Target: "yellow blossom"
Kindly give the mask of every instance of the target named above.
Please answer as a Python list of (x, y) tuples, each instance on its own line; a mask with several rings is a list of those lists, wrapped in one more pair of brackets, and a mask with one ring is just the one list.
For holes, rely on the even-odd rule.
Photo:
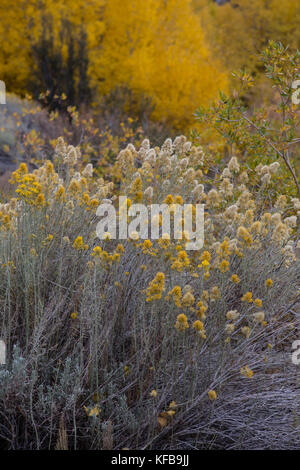
[(223, 273), (227, 272), (229, 269), (229, 262), (226, 260), (222, 260), (222, 261), (219, 266), (219, 270)]
[(157, 300), (161, 299), (162, 295), (163, 290), (164, 292), (165, 286), (165, 277), (164, 273), (160, 272), (158, 272), (155, 277), (150, 283), (147, 289), (147, 296), (146, 301), (149, 302), (153, 300)]
[(78, 236), (74, 241), (73, 244), (73, 248), (77, 249), (78, 250), (86, 250), (88, 249), (88, 245), (84, 244), (82, 236)]
[(236, 285), (237, 284), (241, 281), (240, 280), (237, 274), (233, 274), (231, 277), (232, 283), (233, 281)]
[(273, 280), (269, 278), (269, 280), (268, 278), (265, 282), (265, 286), (268, 288), (272, 287), (273, 285)]
[(42, 193), (38, 194), (38, 195), (36, 199), (36, 206), (42, 208), (40, 207), (44, 207), (46, 203), (44, 194)]
[(208, 392), (208, 396), (211, 401), (213, 401), (217, 399), (217, 394), (215, 390), (209, 390)]
[(181, 306), (181, 302), (180, 301), (182, 293), (181, 288), (180, 286), (174, 286), (174, 288), (170, 291), (168, 293), (166, 297), (166, 300), (169, 300), (172, 296), (173, 298), (174, 302), (177, 307), (179, 307)]
[(252, 378), (254, 374), (254, 372), (250, 369), (248, 365), (245, 365), (247, 366), (241, 368), (240, 371), (241, 375), (242, 375), (248, 378)]
[(170, 194), (168, 195), (167, 195), (163, 202), (164, 202), (164, 203), (169, 205), (174, 204), (174, 199), (172, 195)]
[(253, 239), (251, 235), (247, 229), (245, 227), (241, 226), (240, 226), (237, 231), (237, 235), (238, 237), (243, 239), (247, 245), (251, 245), (253, 243)]
[(71, 181), (68, 189), (71, 194), (75, 194), (81, 191), (81, 185), (79, 181), (75, 179), (72, 179)]
[(247, 293), (243, 295), (241, 299), (243, 301), (241, 302), (245, 302), (252, 303), (253, 301), (252, 294), (251, 292), (247, 292)]
[(204, 259), (201, 264), (202, 264), (202, 266), (206, 268), (206, 266), (207, 268), (210, 264), (208, 260)]
[(92, 256), (96, 256), (100, 257), (102, 253), (102, 248), (99, 246), (95, 246), (97, 247), (94, 247), (92, 252), (91, 255)]
[(101, 410), (99, 408), (97, 404), (93, 407), (94, 408), (88, 409), (88, 408), (84, 406), (84, 408), (86, 412), (89, 417), (97, 417), (99, 414)]
[(193, 328), (197, 330), (195, 331), (200, 331), (204, 330), (204, 326), (203, 322), (199, 321), (201, 320), (196, 320), (193, 324)]
[(206, 261), (210, 262), (211, 258), (211, 254), (207, 251), (204, 251), (201, 255), (200, 257), (201, 261)]
[(185, 314), (181, 314), (177, 316), (177, 320), (175, 324), (175, 328), (180, 331), (183, 331), (189, 328), (189, 326), (187, 318)]
[(186, 292), (182, 298), (181, 303), (182, 301), (182, 305), (186, 307), (190, 307), (194, 304), (195, 300), (195, 299), (192, 293), (188, 291), (189, 292)]

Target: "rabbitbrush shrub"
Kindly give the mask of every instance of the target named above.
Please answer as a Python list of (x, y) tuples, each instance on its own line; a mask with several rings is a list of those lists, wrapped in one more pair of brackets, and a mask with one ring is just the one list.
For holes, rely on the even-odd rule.
[[(206, 154), (200, 146), (194, 146), (183, 136), (172, 141), (168, 138), (161, 148), (152, 148), (146, 139), (138, 150), (132, 144), (120, 153), (116, 164), (123, 177), (119, 190), (109, 181), (94, 177), (92, 164), (83, 165), (79, 149), (67, 145), (59, 138), (53, 158), (31, 173), (23, 163), (12, 176), (16, 196), (1, 206), (0, 255), (0, 335), (7, 344), (7, 364), (0, 369), (0, 443), (4, 449), (259, 449), (264, 448), (299, 449), (299, 372), (291, 360), (291, 344), (298, 337), (300, 296), (299, 223), (300, 199), (281, 193), (274, 177), (281, 167), (278, 161), (251, 169), (235, 157), (212, 173)], [(96, 209), (102, 201), (117, 204), (117, 194), (126, 195), (128, 208), (134, 202), (168, 204), (171, 216), (175, 203), (205, 203), (205, 242), (200, 251), (185, 250), (188, 234), (180, 241), (162, 235), (159, 240), (140, 240), (136, 232), (127, 240), (99, 240), (96, 236)]]

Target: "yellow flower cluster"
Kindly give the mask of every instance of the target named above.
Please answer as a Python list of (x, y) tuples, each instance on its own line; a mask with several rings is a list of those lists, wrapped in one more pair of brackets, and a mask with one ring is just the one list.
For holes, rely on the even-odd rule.
[(194, 328), (201, 338), (206, 339), (206, 334), (203, 322), (199, 320), (196, 320), (193, 324), (193, 328)]
[(171, 418), (176, 414), (176, 410), (177, 406), (176, 402), (174, 400), (172, 401), (171, 401), (168, 407), (167, 411), (164, 411), (159, 414), (158, 419), (158, 424), (163, 428), (167, 425)]
[(119, 263), (120, 261), (121, 254), (123, 253), (124, 249), (124, 247), (120, 244), (119, 244), (116, 249), (114, 253), (110, 254), (105, 250), (104, 250), (99, 246), (94, 247), (91, 253), (91, 257), (92, 256), (97, 260), (101, 260), (107, 267), (112, 265), (112, 263)]
[(73, 244), (73, 248), (75, 248), (77, 250), (86, 250), (88, 249), (88, 245), (83, 242), (83, 238), (82, 236), (78, 236), (74, 241)]
[(206, 312), (208, 308), (207, 304), (204, 300), (200, 300), (199, 302), (198, 300), (196, 314), (200, 320), (205, 320), (206, 318)]
[(181, 287), (177, 285), (178, 286), (174, 286), (174, 288), (170, 291), (168, 293), (165, 298), (166, 300), (170, 300), (171, 296), (173, 298), (174, 302), (177, 307), (181, 307), (181, 301), (182, 292)]
[(172, 264), (171, 268), (179, 272), (181, 272), (185, 269), (183, 268), (188, 268), (190, 265), (190, 261), (186, 251), (182, 250), (178, 252), (177, 258), (175, 258)]
[(159, 300), (162, 298), (162, 294), (165, 289), (165, 277), (164, 273), (160, 272), (158, 272), (155, 277), (150, 283), (146, 291), (147, 294), (146, 299), (147, 302), (150, 302), (154, 300)]
[(194, 296), (190, 290), (188, 290), (184, 295), (181, 302), (184, 307), (190, 308), (194, 305), (195, 301), (195, 297)]
[(175, 324), (175, 328), (180, 331), (184, 331), (189, 328), (188, 320), (186, 315), (182, 313), (177, 316), (177, 319)]
[(33, 174), (27, 174), (27, 173), (20, 177), (18, 186), (16, 190), (17, 195), (30, 205), (35, 205), (38, 207), (43, 207), (45, 204), (45, 195), (41, 192), (42, 188), (41, 184), (37, 181), (37, 177)]
[(241, 368), (240, 371), (241, 375), (242, 375), (248, 378), (252, 378), (254, 374), (254, 372), (250, 369), (248, 365), (245, 365), (247, 366)]

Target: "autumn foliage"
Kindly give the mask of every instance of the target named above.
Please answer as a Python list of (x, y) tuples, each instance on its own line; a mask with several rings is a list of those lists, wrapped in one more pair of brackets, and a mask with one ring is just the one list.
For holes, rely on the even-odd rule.
[[(129, 99), (125, 100), (125, 106), (131, 106), (136, 113), (146, 100), (151, 110), (153, 118), (164, 121), (178, 127), (186, 127), (192, 122), (195, 106), (208, 103), (215, 98), (218, 90), (226, 88), (227, 79), (226, 74), (211, 52), (208, 44), (205, 40), (199, 17), (193, 10), (189, 0), (149, 0), (145, 2), (141, 0), (128, 1), (120, 0), (94, 0), (87, 2), (65, 0), (58, 5), (56, 1), (41, 2), (36, 0), (25, 1), (17, 0), (12, 11), (6, 0), (0, 4), (0, 33), (1, 43), (5, 44), (0, 53), (0, 74), (6, 82), (9, 90), (25, 94), (28, 90), (28, 84), (34, 82), (35, 74), (39, 75), (35, 51), (36, 44), (45, 43), (45, 52), (41, 54), (49, 59), (42, 66), (49, 75), (54, 63), (57, 77), (61, 70), (66, 70), (74, 84), (75, 88), (79, 86), (82, 78), (72, 62), (80, 46), (80, 38), (85, 34), (85, 49), (87, 65), (88, 86), (95, 91), (93, 103), (96, 107), (100, 99), (120, 88), (129, 90)], [(65, 78), (61, 76), (60, 83), (51, 82), (53, 94), (64, 91), (60, 87)], [(44, 84), (47, 85), (47, 79), (43, 79)]]

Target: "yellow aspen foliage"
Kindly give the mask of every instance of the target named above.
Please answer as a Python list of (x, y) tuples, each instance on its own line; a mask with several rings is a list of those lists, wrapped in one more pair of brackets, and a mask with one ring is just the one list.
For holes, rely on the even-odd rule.
[[(95, 49), (99, 49), (101, 36), (104, 30), (104, 24), (102, 18), (102, 12), (105, 0), (95, 0), (81, 1), (63, 0), (59, 2), (55, 0), (16, 0), (12, 3), (8, 0), (0, 0), (0, 41), (1, 45), (0, 54), (0, 78), (5, 81), (8, 91), (24, 95), (27, 90), (28, 83), (35, 71), (35, 65), (32, 51), (32, 47), (40, 41), (43, 25), (43, 19), (51, 20), (50, 31), (53, 38), (54, 47), (61, 51), (65, 60), (67, 56), (67, 44), (61, 44), (61, 32), (66, 21), (70, 22), (74, 33), (79, 32), (83, 26), (87, 35), (87, 45), (91, 56), (96, 55)], [(38, 90), (42, 92), (47, 90)]]
[(142, 94), (151, 98), (151, 103), (154, 108), (153, 117), (171, 122), (175, 126), (185, 127), (193, 121), (193, 112), (198, 105), (210, 102), (216, 95), (219, 89), (226, 89), (226, 74), (222, 72), (218, 61), (211, 54), (205, 41), (199, 19), (193, 11), (189, 0), (130, 0), (110, 0), (106, 5), (104, 16), (106, 30), (104, 35), (103, 46), (94, 74), (105, 78), (101, 86), (106, 93), (117, 86), (127, 86), (138, 95)]
[(208, 38), (216, 53), (224, 62), (230, 70), (237, 70), (245, 66), (251, 71), (258, 71), (259, 61), (258, 55), (265, 47), (271, 38), (289, 45), (292, 50), (300, 47), (300, 2), (293, 0), (250, 0), (237, 0), (220, 5), (208, 0), (193, 0), (194, 9), (199, 15), (205, 28)]
[(47, 33), (53, 42), (54, 49), (61, 53), (66, 62), (68, 57), (68, 42), (61, 39), (63, 30), (67, 39), (66, 21), (74, 38), (79, 37), (82, 27), (85, 31), (88, 56), (88, 76), (93, 89), (99, 93), (94, 102), (96, 106), (102, 96), (108, 95), (117, 88), (130, 90), (137, 112), (146, 99), (150, 104), (153, 119), (158, 119), (181, 129), (187, 128), (194, 121), (193, 112), (200, 105), (206, 105), (215, 99), (219, 89), (227, 90), (227, 75), (209, 49), (198, 16), (193, 10), (190, 0), (102, 0), (76, 1), (66, 0), (60, 1), (16, 0), (12, 9), (8, 0), (2, 0), (0, 6), (0, 38), (2, 46), (0, 53), (0, 76), (6, 83), (8, 91), (25, 94), (27, 90), (27, 84), (34, 75), (35, 66), (32, 48), (34, 44), (40, 44), (43, 27), (43, 19), (50, 18)]

